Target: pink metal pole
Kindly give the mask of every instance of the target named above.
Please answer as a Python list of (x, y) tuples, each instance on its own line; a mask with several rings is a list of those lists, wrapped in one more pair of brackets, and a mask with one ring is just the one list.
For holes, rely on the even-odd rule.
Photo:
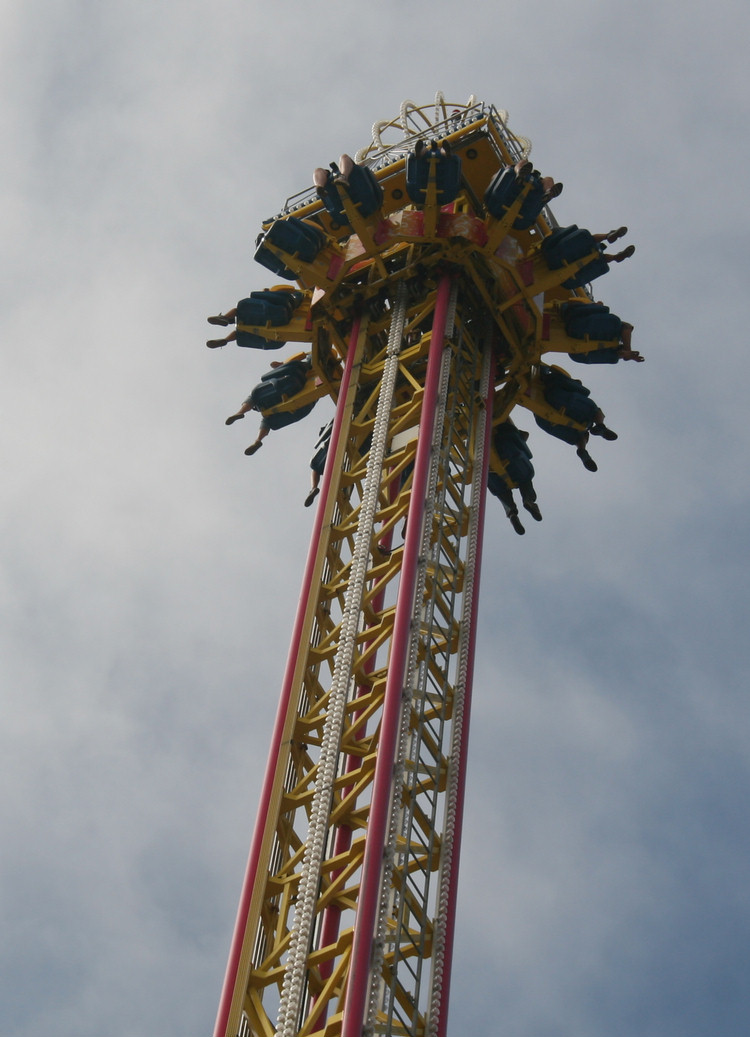
[[(322, 533), (324, 513), (332, 476), (332, 465), (326, 465), (322, 479), (321, 498), (316, 513), (292, 636), (255, 827), (247, 864), (227, 967), (213, 1037), (234, 1037), (227, 1034), (228, 1021), (238, 974), (252, 896), (256, 880), (259, 860), (265, 836), (276, 771), (281, 753), (283, 734), (290, 702), (293, 680), (310, 596), (314, 589), (313, 578), (318, 548)], [(343, 402), (348, 392), (361, 322), (358, 318), (352, 328), (345, 365), (339, 392), (339, 402), (334, 421), (329, 448), (329, 457), (335, 457), (343, 421)]]
[(342, 1024), (342, 1037), (360, 1037), (365, 1016), (372, 945), (378, 909), (381, 871), (392, 785), (393, 769), (400, 719), (402, 690), (405, 677), (425, 503), (451, 281), (449, 275), (444, 275), (439, 284), (433, 322), (409, 513), (392, 639), (372, 797), (369, 815), (359, 897), (354, 929), (351, 964)]
[(449, 881), (449, 896), (446, 914), (443, 976), (438, 1016), (437, 1037), (446, 1037), (455, 929), (458, 879), (466, 781), (470, 715), (477, 630), (477, 623), (484, 524), (485, 519), (493, 407), (495, 363), (491, 361), (489, 390), (486, 405), (487, 422), (485, 427), (483, 467), (480, 488), (480, 500), (477, 533), (476, 557), (472, 598), (468, 657), (465, 679), (463, 719), (460, 748), (458, 792), (456, 804), (453, 840), (453, 855)]

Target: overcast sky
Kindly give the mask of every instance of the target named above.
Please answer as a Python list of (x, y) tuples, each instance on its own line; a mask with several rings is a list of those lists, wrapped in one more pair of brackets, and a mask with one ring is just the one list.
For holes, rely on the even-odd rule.
[(205, 349), (206, 318), (267, 283), (251, 254), (260, 222), (311, 181), (312, 169), (368, 143), (373, 121), (397, 115), (400, 102), (479, 99), (509, 110), (511, 128), (533, 140), (535, 164), (566, 185), (553, 207), (558, 220), (603, 231), (626, 223), (637, 254), (596, 283), (596, 294), (632, 324), (646, 363), (579, 369), (620, 439), (591, 444), (600, 472), (585, 472), (572, 449), (538, 431), (528, 418), (543, 520), (518, 538), (495, 500), (489, 502), (450, 1030), (479, 1037), (743, 1037), (750, 1031), (748, 572), (747, 288), (749, 279), (747, 5), (736, 0), (587, 0), (452, 4), (438, 0), (264, 4), (234, 0), (6, 0), (1, 6), (2, 404), (0, 710), (0, 1033), (5, 1037), (181, 1037), (212, 1032), (312, 520), (304, 507), (311, 448), (327, 402), (308, 421), (272, 436), (252, 460), (242, 453), (255, 434), (254, 422), (223, 425), (268, 366), (259, 352)]

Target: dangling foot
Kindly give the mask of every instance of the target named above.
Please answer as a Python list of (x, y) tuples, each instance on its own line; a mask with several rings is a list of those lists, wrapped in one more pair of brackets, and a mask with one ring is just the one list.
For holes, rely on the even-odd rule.
[(603, 424), (594, 424), (589, 430), (590, 434), (600, 436), (606, 440), (611, 441), (618, 440), (618, 435), (614, 431), (608, 428)]
[(218, 348), (222, 347), (226, 344), (225, 340), (208, 340), (205, 345), (209, 348)]
[(319, 189), (324, 189), (327, 185), (331, 175), (330, 171), (318, 166), (314, 171), (313, 176), (313, 184)]
[(235, 421), (244, 419), (244, 414), (234, 414), (226, 419), (225, 424), (228, 425), (232, 425)]
[(594, 472), (598, 471), (598, 467), (596, 463), (584, 447), (579, 447), (576, 451), (584, 466), (588, 470)]
[(417, 159), (421, 158), (427, 148), (427, 143), (422, 138), (416, 142), (414, 149), (414, 154)]
[(508, 516), (512, 526), (517, 534), (521, 535), (525, 535), (525, 530), (516, 511)]
[(613, 257), (613, 261), (618, 262), (618, 263), (630, 257), (634, 254), (635, 250), (635, 246), (631, 244), (631, 245)]
[(524, 501), (523, 505), (536, 521), (542, 521), (542, 516), (539, 508), (536, 502)]
[(263, 442), (256, 442), (247, 447), (244, 452), (246, 456), (250, 456), (254, 454), (257, 450), (261, 448)]
[(330, 162), (329, 164), (331, 171), (330, 178), (349, 187), (349, 182), (348, 177), (343, 174), (338, 164), (334, 162)]
[(234, 322), (227, 317), (221, 314), (214, 316), (210, 316), (206, 319), (211, 325), (227, 326)]
[(544, 194), (544, 202), (547, 203), (561, 194), (563, 189), (563, 183), (556, 183)]
[(319, 492), (319, 487), (315, 487), (310, 491), (305, 499), (304, 503), (304, 507), (310, 507), (315, 499)]
[(527, 177), (533, 172), (533, 163), (528, 160), (520, 161), (515, 165), (515, 171), (518, 177)]
[(606, 238), (609, 243), (613, 243), (620, 238), (624, 236), (627, 232), (628, 228), (623, 226), (618, 229), (610, 231)]

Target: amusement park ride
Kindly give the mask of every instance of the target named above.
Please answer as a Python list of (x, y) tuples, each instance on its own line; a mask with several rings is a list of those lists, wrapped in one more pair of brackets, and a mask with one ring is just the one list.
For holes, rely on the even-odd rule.
[(235, 326), (224, 341), (272, 351), (289, 342), (307, 344), (302, 353), (267, 373), (242, 411), (260, 410), (266, 432), (298, 419), (326, 394), (336, 402), (335, 418), (318, 451), (320, 486), (310, 547), (214, 1037), (361, 1037), (376, 1034), (442, 1037), (446, 1034), (485, 500), (488, 476), (518, 532), (522, 532), (510, 491), (518, 485), (527, 510), (540, 519), (518, 457), (525, 453), (510, 415), (518, 406), (529, 410), (544, 428), (574, 445), (586, 467), (596, 467), (585, 449), (589, 432), (615, 439), (583, 388), (541, 357), (549, 352), (598, 363), (641, 358), (629, 348), (631, 327), (593, 300), (587, 285), (634, 250), (608, 256), (603, 249), (626, 229), (600, 235), (556, 224), (547, 204), (562, 188), (532, 168), (529, 142), (508, 130), (507, 114), (483, 103), (447, 104), (439, 93), (433, 106), (403, 104), (398, 118), (375, 125), (371, 145), (314, 176), (317, 187), (295, 196), (263, 228), (254, 258), (287, 283), (257, 292), (211, 323)]

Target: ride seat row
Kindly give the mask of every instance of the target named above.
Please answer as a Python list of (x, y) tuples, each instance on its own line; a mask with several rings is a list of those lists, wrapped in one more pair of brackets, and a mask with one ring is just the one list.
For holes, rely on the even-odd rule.
[(455, 200), (461, 188), (461, 158), (456, 155), (446, 155), (433, 149), (420, 155), (410, 154), (406, 161), (406, 190), (411, 202), (420, 205), (426, 204), (431, 162), (436, 162), (435, 179), (437, 204), (442, 206)]
[[(576, 224), (563, 228), (556, 228), (541, 242), (541, 250), (551, 270), (559, 269), (565, 265), (584, 258), (595, 251), (601, 251), (593, 236), (588, 230), (580, 229)], [(563, 286), (570, 289), (582, 286), (608, 271), (608, 264), (601, 254), (582, 267), (575, 275), (563, 282)]]
[(513, 223), (513, 228), (519, 230), (528, 229), (535, 222), (545, 205), (545, 191), (539, 173), (530, 174), (527, 181), (518, 175), (514, 167), (503, 167), (492, 179), (484, 195), (484, 203), (489, 213), (497, 219), (502, 219), (517, 199), (530, 179), (531, 186)]
[(382, 207), (384, 196), (383, 190), (375, 175), (369, 167), (355, 164), (348, 177), (348, 186), (334, 175), (330, 176), (326, 185), (318, 191), (327, 211), (335, 222), (340, 225), (348, 225), (350, 220), (343, 205), (337, 184), (343, 187), (354, 206), (363, 218), (367, 218)]
[(283, 260), (268, 248), (269, 244), (304, 263), (312, 263), (323, 248), (327, 238), (322, 230), (296, 217), (290, 216), (273, 223), (262, 237), (255, 253), (255, 260), (277, 275), (289, 280), (295, 280), (297, 276), (296, 272), (288, 267)]

